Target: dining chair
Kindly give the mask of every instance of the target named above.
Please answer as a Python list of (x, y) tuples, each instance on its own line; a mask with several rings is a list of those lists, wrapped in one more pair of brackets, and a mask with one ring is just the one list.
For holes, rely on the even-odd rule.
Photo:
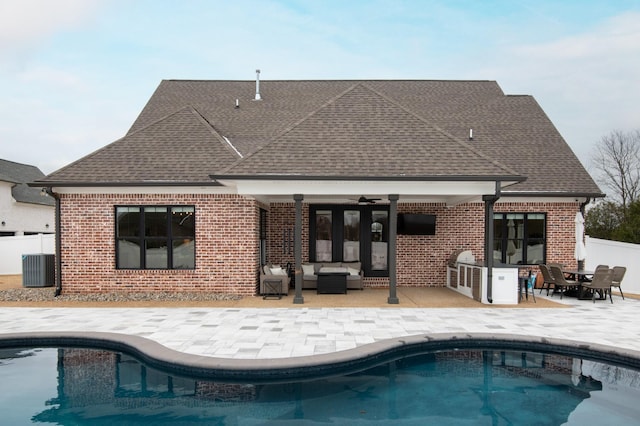
[(544, 264), (540, 264), (539, 267), (543, 277), (543, 281), (542, 285), (540, 289), (540, 295), (545, 288), (547, 291), (547, 297), (549, 294), (550, 287), (552, 284), (555, 292), (555, 280), (550, 271), (548, 265)]
[(561, 300), (563, 297), (563, 295), (567, 288), (577, 287), (581, 284), (577, 281), (569, 280), (566, 279), (562, 270), (559, 266), (554, 265), (550, 265), (550, 270), (551, 274), (555, 281), (554, 284), (555, 288), (559, 289), (561, 296)]
[(621, 295), (624, 301), (624, 296), (622, 291), (621, 288), (621, 282), (626, 272), (626, 267), (619, 266), (615, 266), (613, 267), (613, 271), (612, 282), (611, 287), (617, 287), (618, 291), (620, 291)]
[(592, 298), (594, 304), (595, 300), (596, 293), (601, 292), (605, 300), (608, 292), (611, 303), (613, 303), (611, 294), (611, 290), (613, 273), (613, 269), (596, 269), (592, 281), (588, 282), (582, 283), (583, 288), (587, 288), (592, 290)]

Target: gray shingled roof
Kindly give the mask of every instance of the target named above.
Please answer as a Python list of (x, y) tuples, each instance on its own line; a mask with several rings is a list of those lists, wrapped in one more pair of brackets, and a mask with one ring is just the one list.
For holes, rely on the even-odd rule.
[(18, 202), (47, 205), (55, 205), (54, 199), (46, 196), (42, 196), (40, 188), (30, 188), (27, 184), (45, 176), (37, 167), (33, 166), (0, 159), (0, 180), (14, 184), (12, 188), (12, 197)]
[[(534, 99), (529, 96), (506, 96), (495, 81), (370, 80), (366, 81), (261, 81), (261, 101), (254, 101), (255, 81), (168, 81), (161, 83), (125, 137), (43, 179), (48, 184), (200, 183), (209, 181), (208, 175), (227, 175), (251, 177), (279, 175), (310, 175), (322, 177), (433, 177), (526, 176), (526, 181), (510, 187), (509, 191), (597, 195), (600, 190)], [(469, 128), (474, 131), (474, 140), (468, 141)]]

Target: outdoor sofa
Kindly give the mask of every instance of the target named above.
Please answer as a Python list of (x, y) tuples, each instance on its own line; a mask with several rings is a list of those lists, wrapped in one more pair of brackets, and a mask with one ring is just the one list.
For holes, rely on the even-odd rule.
[(302, 289), (316, 289), (317, 285), (318, 273), (322, 267), (333, 268), (344, 268), (349, 274), (346, 278), (348, 290), (356, 289), (363, 290), (363, 273), (361, 265), (361, 262), (313, 262), (302, 264), (303, 279), (302, 282)]

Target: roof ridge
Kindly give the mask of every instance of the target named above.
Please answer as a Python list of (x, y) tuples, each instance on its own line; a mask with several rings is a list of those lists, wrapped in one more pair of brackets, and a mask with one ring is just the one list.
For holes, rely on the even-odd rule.
[(239, 160), (243, 158), (242, 154), (236, 149), (226, 137), (222, 135), (216, 130), (215, 126), (211, 123), (194, 107), (189, 104), (181, 109), (190, 108), (192, 113), (202, 122), (223, 147), (235, 156), (239, 157)]
[(36, 180), (35, 183), (45, 181), (51, 176), (63, 172), (81, 162), (91, 158), (110, 148), (115, 144), (125, 139), (129, 138), (147, 130), (151, 127), (168, 119), (186, 110), (190, 113), (205, 126), (220, 143), (223, 147), (235, 156), (238, 156), (229, 146), (211, 124), (191, 105), (186, 105), (177, 110), (164, 116), (161, 118), (143, 127), (132, 132), (128, 133), (112, 142), (90, 153), (67, 165), (51, 173)]
[(486, 154), (480, 151), (473, 146), (458, 138), (433, 123), (412, 110), (373, 88), (363, 83), (362, 86), (382, 97), (382, 98), (396, 106), (449, 138), (461, 145), (466, 149), (487, 160), (496, 166), (508, 172), (518, 176), (521, 174), (492, 158)]
[[(460, 82), (472, 82), (497, 83), (497, 80), (483, 79), (422, 79), (416, 78), (394, 79), (375, 78), (373, 79), (262, 79), (261, 77), (260, 82), (352, 82), (356, 83), (377, 82), (449, 82), (453, 83)], [(174, 82), (198, 82), (209, 83), (213, 82), (234, 83), (255, 83), (255, 79), (238, 79), (240, 80), (228, 79), (164, 79), (161, 81)]]

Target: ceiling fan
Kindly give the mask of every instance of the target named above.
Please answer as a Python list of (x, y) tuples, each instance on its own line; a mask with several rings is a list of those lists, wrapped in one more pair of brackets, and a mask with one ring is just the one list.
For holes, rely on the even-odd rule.
[(375, 204), (376, 202), (381, 200), (381, 198), (368, 198), (364, 196), (362, 196), (356, 201), (360, 204)]

